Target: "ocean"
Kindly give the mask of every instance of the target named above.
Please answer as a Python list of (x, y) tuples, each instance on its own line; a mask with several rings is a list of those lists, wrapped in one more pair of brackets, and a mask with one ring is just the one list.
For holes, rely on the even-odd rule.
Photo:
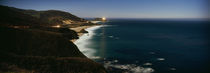
[(87, 29), (86, 30), (90, 33), (82, 35), (75, 43), (82, 52), (88, 57), (104, 65), (104, 66), (108, 71), (110, 73), (209, 73), (209, 67), (210, 63), (209, 56), (209, 48), (208, 44), (209, 40), (208, 33), (208, 21), (202, 20), (169, 20), (135, 19), (109, 19), (109, 21), (100, 23), (104, 25), (92, 27)]

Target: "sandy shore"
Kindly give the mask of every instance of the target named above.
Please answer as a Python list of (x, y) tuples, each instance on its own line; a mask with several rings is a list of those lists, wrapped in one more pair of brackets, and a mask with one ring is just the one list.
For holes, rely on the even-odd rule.
[[(101, 26), (99, 25), (92, 25), (90, 26), (83, 26), (72, 28), (69, 29), (76, 31), (79, 36), (79, 37), (83, 35), (84, 34), (86, 33), (83, 33), (79, 32), (83, 29), (85, 29), (96, 26)], [(78, 39), (72, 39), (74, 40), (70, 40), (73, 42), (74, 42)]]

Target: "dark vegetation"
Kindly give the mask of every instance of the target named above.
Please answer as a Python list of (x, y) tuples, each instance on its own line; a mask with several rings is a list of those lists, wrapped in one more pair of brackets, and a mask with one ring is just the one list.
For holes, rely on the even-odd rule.
[(62, 20), (66, 20), (70, 19), (70, 20), (78, 22), (82, 22), (87, 21), (83, 19), (71, 14), (70, 13), (56, 10), (41, 11), (27, 10), (22, 10), (22, 12), (25, 12), (23, 13), (28, 14), (40, 19), (40, 21), (47, 21), (48, 23), (53, 25), (54, 24), (62, 24), (63, 23)]
[(13, 26), (11, 25), (16, 26), (16, 25), (19, 26), (27, 26), (25, 25), (30, 26), (38, 26), (42, 24), (46, 24), (48, 23), (39, 21), (39, 19), (29, 15), (25, 14), (21, 12), (16, 11), (13, 9), (9, 7), (4, 6), (0, 6), (1, 11), (0, 16), (1, 16), (0, 18), (0, 22), (1, 26)]
[[(0, 6), (1, 13), (0, 14), (0, 45), (1, 43), (0, 50), (0, 73), (105, 73), (106, 71), (103, 66), (87, 58), (80, 52), (76, 45), (69, 41), (71, 39), (78, 39), (78, 36), (76, 32), (67, 28), (54, 28), (48, 26), (53, 24), (50, 22), (57, 22), (53, 20), (51, 21), (48, 20), (44, 21), (49, 16), (50, 17), (54, 15), (52, 14), (57, 14), (57, 11), (35, 12), (37, 11), (31, 10), (25, 10), (8, 7), (4, 6)], [(70, 18), (75, 21), (86, 21), (82, 19), (68, 13), (64, 12), (63, 11), (64, 16), (68, 16), (66, 17), (60, 17), (63, 18)], [(59, 16), (59, 12), (63, 12), (58, 10), (58, 14)], [(29, 26), (27, 27), (22, 27), (24, 26)], [(45, 15), (46, 13), (46, 18), (45, 17), (44, 19)], [(69, 15), (64, 15), (67, 14)]]
[(1, 12), (1, 22), (5, 22), (6, 24), (17, 25), (29, 25), (27, 24), (33, 25), (46, 26), (53, 25), (62, 24), (62, 21), (65, 20), (71, 20), (77, 22), (84, 22), (87, 20), (78, 17), (67, 12), (60, 11), (56, 10), (40, 11), (30, 10), (19, 9), (11, 7), (4, 6), (0, 6)]

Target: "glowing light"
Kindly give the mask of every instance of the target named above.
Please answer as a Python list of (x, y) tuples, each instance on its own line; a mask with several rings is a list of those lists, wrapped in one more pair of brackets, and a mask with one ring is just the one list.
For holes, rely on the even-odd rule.
[(57, 26), (51, 26), (57, 28), (58, 28), (62, 27), (59, 25), (55, 25)]
[(107, 19), (104, 17), (101, 19), (104, 21)]

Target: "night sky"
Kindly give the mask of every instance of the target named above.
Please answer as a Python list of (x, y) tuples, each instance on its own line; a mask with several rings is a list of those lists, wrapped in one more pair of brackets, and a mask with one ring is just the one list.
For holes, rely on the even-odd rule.
[(0, 0), (0, 4), (3, 5), (19, 8), (26, 9), (45, 10), (50, 10), (50, 9), (67, 11), (80, 17), (99, 17), (118, 18), (207, 18), (208, 12), (208, 0)]

